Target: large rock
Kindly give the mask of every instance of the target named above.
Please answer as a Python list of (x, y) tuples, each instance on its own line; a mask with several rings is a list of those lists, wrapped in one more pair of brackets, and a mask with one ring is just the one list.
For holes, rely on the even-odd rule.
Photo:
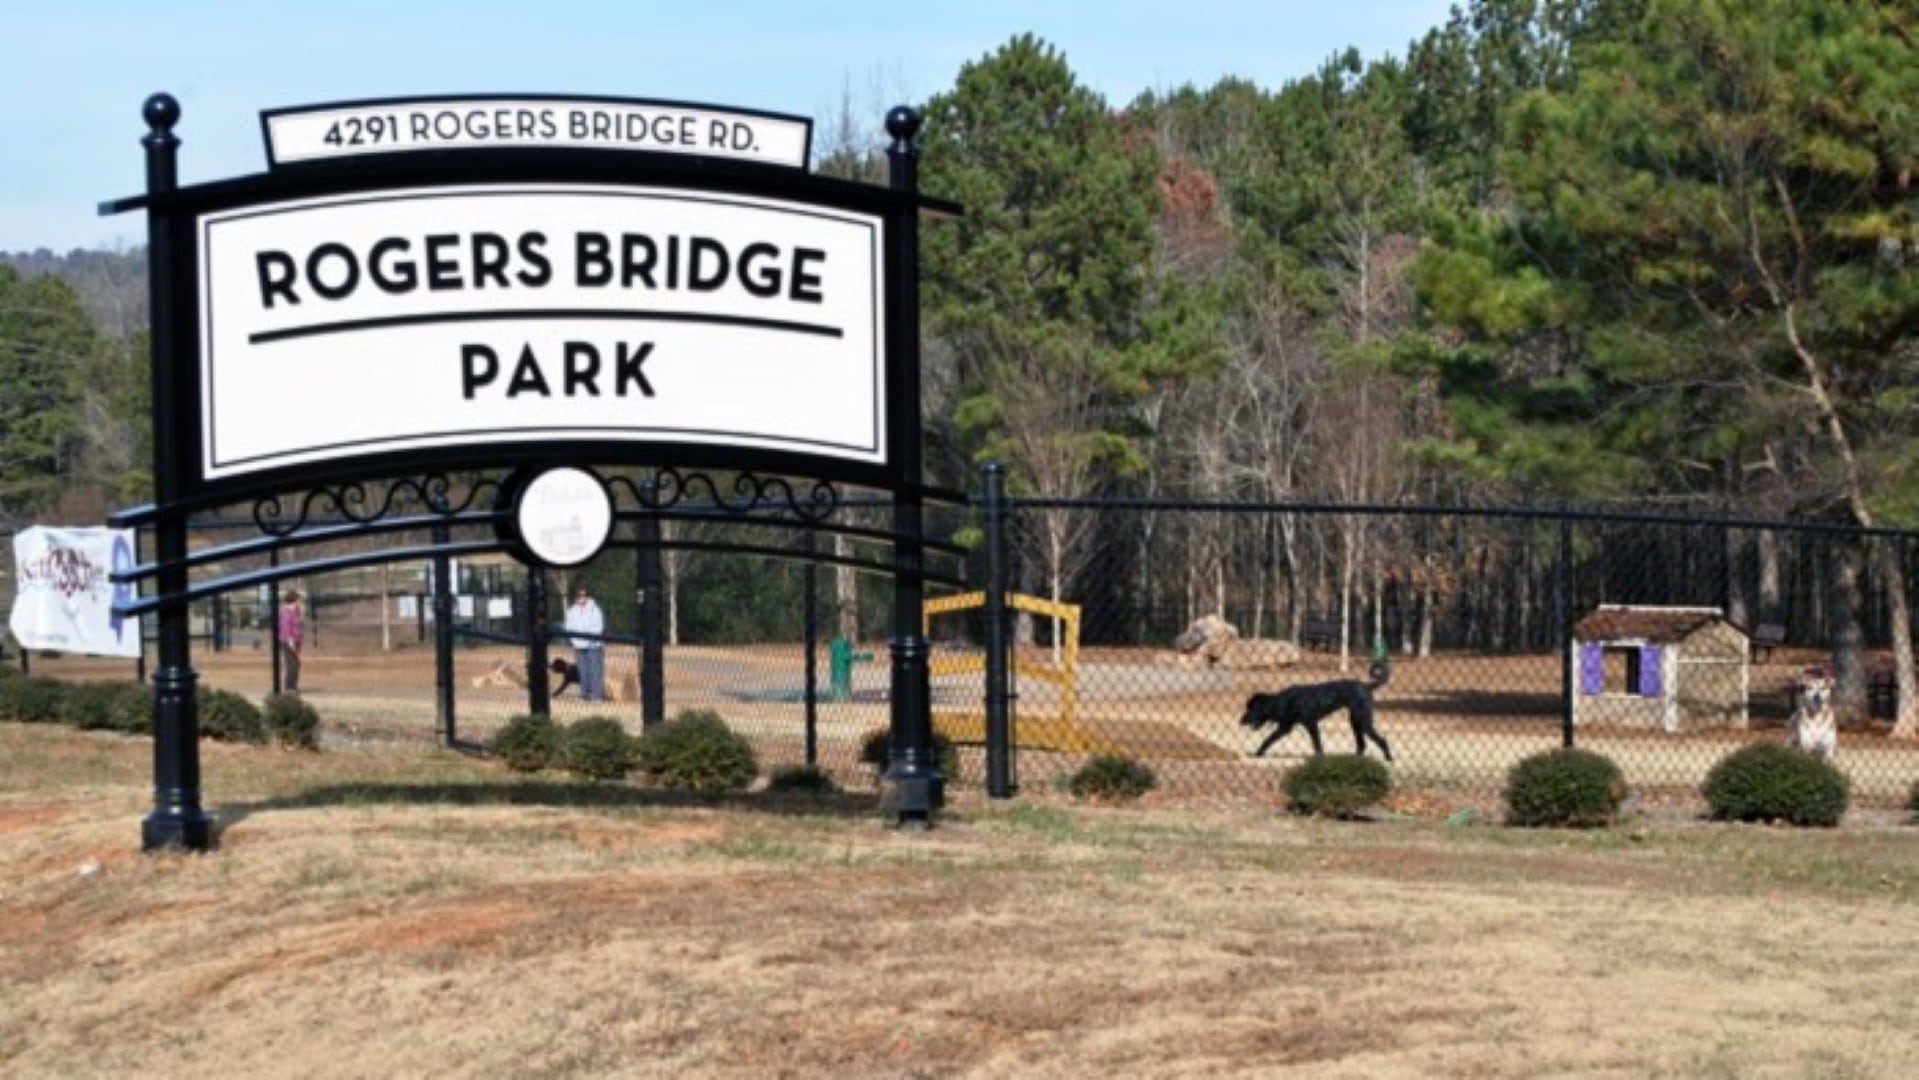
[(1209, 614), (1197, 619), (1175, 639), (1175, 647), (1184, 658), (1213, 667), (1235, 670), (1267, 670), (1298, 664), (1301, 657), (1299, 648), (1291, 642), (1271, 639), (1241, 639), (1235, 626), (1217, 615)]

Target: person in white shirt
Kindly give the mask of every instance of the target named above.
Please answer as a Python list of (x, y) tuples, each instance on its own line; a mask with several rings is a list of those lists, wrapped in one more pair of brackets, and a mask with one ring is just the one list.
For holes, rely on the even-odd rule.
[(583, 585), (575, 589), (573, 602), (566, 612), (564, 627), (575, 653), (580, 674), (581, 698), (585, 701), (604, 701), (604, 648), (600, 637), (604, 632), (604, 615)]

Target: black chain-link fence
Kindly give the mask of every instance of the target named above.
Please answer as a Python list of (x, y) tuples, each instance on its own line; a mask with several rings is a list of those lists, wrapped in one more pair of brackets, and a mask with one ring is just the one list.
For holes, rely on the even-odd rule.
[[(1015, 615), (1019, 778), (1027, 788), (1067, 773), (1096, 752), (1143, 760), (1175, 798), (1276, 798), (1279, 773), (1314, 751), (1308, 730), (1296, 729), (1257, 755), (1274, 726), (1246, 727), (1246, 714), (1318, 715), (1301, 698), (1343, 705), (1365, 694), (1403, 792), (1497, 797), (1514, 762), (1569, 742), (1613, 757), (1642, 798), (1694, 801), (1708, 769), (1729, 751), (1754, 740), (1784, 740), (1809, 667), (1831, 675), (1839, 763), (1863, 803), (1900, 801), (1919, 774), (1919, 737), (1900, 727), (1892, 646), (1894, 618), (1909, 618), (1915, 584), (1911, 537), (1823, 526), (1414, 508), (1307, 508), (1012, 500), (1008, 507), (1008, 586), (1045, 602)], [(1331, 709), (1319, 726), (1328, 753), (1357, 749), (1349, 709)], [(977, 621), (951, 620), (934, 655), (961, 653), (982, 639)], [(1253, 699), (1326, 683), (1288, 696), (1286, 707)]]
[[(1096, 754), (1125, 754), (1154, 768), (1170, 800), (1277, 801), (1281, 773), (1314, 751), (1307, 730), (1293, 730), (1256, 755), (1274, 729), (1241, 724), (1250, 699), (1310, 684), (1352, 682), (1335, 694), (1366, 693), (1403, 797), (1495, 801), (1513, 762), (1569, 742), (1614, 757), (1640, 797), (1693, 805), (1708, 768), (1732, 749), (1756, 740), (1784, 741), (1809, 667), (1831, 673), (1838, 762), (1863, 806), (1901, 802), (1919, 774), (1919, 738), (1902, 726), (1892, 641), (1919, 591), (1913, 536), (1807, 523), (1758, 523), (1512, 511), (1010, 499), (1002, 545), (1012, 665), (1016, 782), (1028, 793), (1053, 784)], [(872, 782), (860, 748), (887, 725), (891, 584), (883, 575), (806, 562), (806, 533), (715, 519), (666, 524), (666, 543), (707, 545), (663, 552), (665, 713), (710, 707), (757, 745), (766, 769), (812, 759), (851, 786)], [(437, 731), (430, 580), (423, 562), (299, 580), (309, 604), (309, 643), (302, 688), (338, 733), (432, 739)], [(528, 707), (528, 573), (504, 556), (465, 560), (456, 574), (454, 690), (458, 736), (481, 741)], [(639, 554), (625, 546), (548, 583), (549, 658), (575, 658), (562, 628), (567, 589), (585, 581), (606, 611), (606, 701), (586, 702), (574, 686), (549, 702), (556, 720), (610, 714), (641, 730)], [(961, 744), (959, 787), (983, 780), (985, 607), (977, 599), (929, 588), (935, 727)], [(197, 605), (195, 660), (206, 684), (262, 695), (272, 683), (266, 598), (235, 594)], [(929, 535), (964, 535), (974, 548), (966, 576), (986, 586), (984, 516), (979, 505), (931, 514)], [(132, 663), (34, 656), (34, 671), (77, 678), (130, 678)], [(885, 564), (891, 555), (878, 539), (814, 537), (815, 551)], [(1348, 710), (1334, 709), (1319, 724), (1328, 753), (1356, 748)], [(795, 553), (780, 560), (724, 551), (746, 534)], [(854, 507), (841, 522), (884, 527), (886, 508)]]

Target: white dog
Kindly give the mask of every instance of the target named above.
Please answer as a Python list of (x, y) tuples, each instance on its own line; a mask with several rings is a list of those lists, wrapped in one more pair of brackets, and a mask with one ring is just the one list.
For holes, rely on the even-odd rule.
[(1836, 752), (1837, 740), (1837, 724), (1832, 705), (1833, 680), (1825, 668), (1808, 668), (1800, 680), (1798, 703), (1789, 721), (1789, 741), (1792, 746), (1818, 755), (1830, 761)]

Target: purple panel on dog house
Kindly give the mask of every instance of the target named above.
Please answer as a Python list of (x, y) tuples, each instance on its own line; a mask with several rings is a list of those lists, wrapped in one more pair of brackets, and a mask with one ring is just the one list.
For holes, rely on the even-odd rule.
[(1662, 693), (1662, 645), (1646, 645), (1641, 648), (1639, 668), (1639, 692), (1643, 697), (1659, 697)]
[(1582, 643), (1580, 647), (1579, 666), (1579, 683), (1581, 693), (1588, 696), (1598, 695), (1603, 691), (1604, 677), (1603, 652), (1602, 646), (1596, 643)]

